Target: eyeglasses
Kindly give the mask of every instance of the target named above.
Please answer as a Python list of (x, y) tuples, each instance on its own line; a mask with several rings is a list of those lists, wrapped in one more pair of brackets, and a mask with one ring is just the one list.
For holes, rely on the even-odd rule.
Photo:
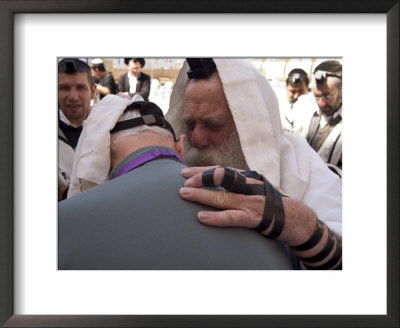
[(325, 99), (327, 101), (331, 101), (329, 100), (333, 99), (334, 95), (327, 95), (325, 96), (315, 96), (315, 99), (317, 102), (323, 99)]

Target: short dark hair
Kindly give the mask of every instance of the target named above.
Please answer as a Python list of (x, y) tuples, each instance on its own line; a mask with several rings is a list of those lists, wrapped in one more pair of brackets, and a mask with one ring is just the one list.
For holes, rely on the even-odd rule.
[(307, 74), (304, 70), (299, 68), (295, 68), (290, 71), (286, 80), (286, 84), (287, 86), (290, 82), (291, 85), (294, 85), (301, 84), (303, 80), (308, 88), (309, 82), (309, 78)]
[(97, 63), (95, 64), (91, 64), (91, 68), (93, 69), (97, 69), (103, 72), (107, 71), (106, 70), (104, 64), (105, 63)]
[(329, 60), (321, 63), (315, 68), (313, 73), (317, 72), (318, 70), (323, 71), (339, 73), (342, 73), (342, 66), (339, 61), (333, 60)]
[(129, 62), (132, 61), (135, 63), (137, 63), (137, 62), (141, 65), (142, 69), (145, 65), (145, 59), (143, 58), (124, 58), (124, 63), (127, 65), (129, 65)]
[(94, 80), (89, 65), (83, 61), (76, 58), (65, 58), (58, 62), (58, 73), (74, 74), (78, 72), (82, 73), (86, 73), (88, 81), (91, 87), (94, 85)]

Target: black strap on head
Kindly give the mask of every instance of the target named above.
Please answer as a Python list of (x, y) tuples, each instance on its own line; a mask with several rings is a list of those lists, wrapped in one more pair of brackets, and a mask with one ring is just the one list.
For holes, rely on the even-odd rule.
[(216, 69), (216, 66), (212, 58), (186, 58), (188, 64), (190, 68), (187, 74), (190, 80), (191, 79), (195, 79), (206, 78), (212, 74)]
[(319, 70), (314, 73), (314, 77), (317, 83), (318, 84), (319, 84), (323, 83), (326, 78), (329, 77), (334, 77), (342, 79), (342, 76), (338, 74), (331, 73), (326, 71)]
[(144, 125), (152, 126), (153, 125), (161, 127), (171, 132), (174, 138), (175, 142), (177, 141), (174, 131), (172, 127), (165, 119), (162, 111), (155, 103), (143, 101), (138, 101), (140, 102), (135, 102), (128, 106), (124, 111), (135, 110), (139, 110), (141, 116), (136, 118), (123, 121), (117, 122), (114, 128), (110, 132), (111, 134), (119, 131), (139, 126)]
[(60, 60), (58, 64), (58, 71), (59, 73), (64, 72), (62, 73), (72, 74), (78, 72), (86, 72), (90, 74), (90, 69), (89, 65), (85, 62), (77, 58), (63, 58), (65, 59)]
[(69, 58), (68, 58), (64, 60), (65, 67), (65, 71), (68, 73), (73, 73), (77, 71), (74, 60)]

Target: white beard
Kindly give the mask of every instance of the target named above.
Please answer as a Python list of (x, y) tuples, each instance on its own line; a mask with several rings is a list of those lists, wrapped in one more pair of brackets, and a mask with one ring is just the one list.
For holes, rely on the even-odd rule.
[(240, 169), (249, 170), (249, 168), (244, 157), (240, 143), (239, 137), (236, 130), (219, 148), (200, 150), (192, 146), (189, 140), (185, 138), (185, 160), (188, 166), (208, 166), (217, 165), (230, 167)]

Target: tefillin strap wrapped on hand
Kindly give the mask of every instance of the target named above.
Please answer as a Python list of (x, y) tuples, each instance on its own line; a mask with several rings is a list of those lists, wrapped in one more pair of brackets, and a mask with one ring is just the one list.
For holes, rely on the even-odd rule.
[[(272, 238), (278, 238), (282, 231), (284, 226), (284, 211), (281, 193), (269, 183), (269, 181), (255, 171), (243, 171), (239, 173), (238, 171), (224, 167), (225, 173), (220, 186), (230, 192), (248, 195), (263, 195), (266, 197), (263, 217), (259, 225), (253, 229), (259, 231), (263, 231), (269, 228), (273, 222), (273, 225), (272, 231), (266, 236)], [(202, 177), (203, 187), (216, 187), (214, 183), (214, 174), (215, 168), (203, 172)], [(256, 179), (264, 182), (264, 184), (246, 184), (246, 177)]]
[[(328, 237), (323, 248), (316, 254), (312, 256), (304, 256), (298, 255), (305, 265), (307, 269), (312, 270), (323, 270), (330, 269), (336, 266), (336, 270), (342, 270), (342, 264), (335, 266), (340, 262), (342, 258), (342, 240), (337, 234), (332, 231), (328, 227), (327, 231)], [(295, 246), (291, 246), (292, 249), (298, 251), (304, 251), (309, 250), (315, 247), (323, 239), (326, 224), (317, 218), (316, 226), (314, 231), (310, 238), (307, 241), (300, 245)], [(336, 244), (336, 247), (334, 252), (330, 259), (325, 263), (321, 265), (314, 265), (329, 256)]]

